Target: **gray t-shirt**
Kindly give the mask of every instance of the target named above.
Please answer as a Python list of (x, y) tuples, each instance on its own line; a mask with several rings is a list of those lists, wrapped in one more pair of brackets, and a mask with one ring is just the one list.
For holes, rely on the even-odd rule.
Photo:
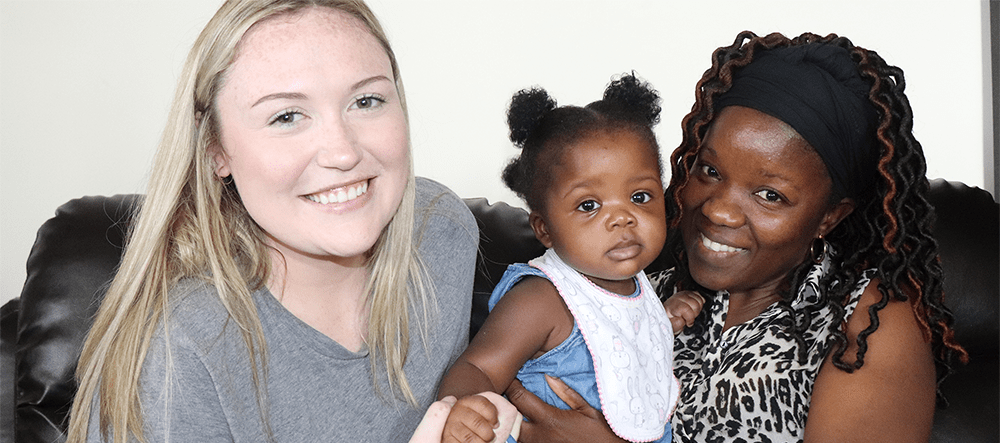
[[(368, 350), (353, 353), (292, 315), (265, 288), (253, 294), (267, 342), (268, 364), (266, 387), (267, 417), (276, 442), (304, 442), (407, 441), (430, 403), (434, 400), (441, 376), (467, 345), (472, 286), (478, 240), (478, 226), (465, 204), (447, 188), (430, 180), (417, 178), (415, 241), (431, 279), (439, 310), (431, 324), (426, 346), (418, 329), (420, 315), (411, 310), (410, 347), (404, 368), (407, 380), (421, 407), (414, 409), (389, 390), (383, 371), (379, 382), (381, 395), (373, 388)], [(141, 380), (143, 415), (147, 441), (200, 442), (264, 442), (265, 434), (245, 346), (236, 325), (230, 322), (212, 286), (186, 279), (170, 293), (176, 306), (169, 312), (169, 338), (161, 327), (144, 362)], [(91, 417), (89, 441), (100, 441), (96, 414)], [(169, 359), (165, 350), (169, 342)]]

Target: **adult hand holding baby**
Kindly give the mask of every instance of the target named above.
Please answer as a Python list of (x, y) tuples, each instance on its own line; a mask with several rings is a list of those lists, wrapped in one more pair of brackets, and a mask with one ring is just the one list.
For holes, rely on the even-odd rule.
[[(558, 378), (545, 376), (548, 385), (558, 397), (572, 408), (567, 411), (548, 404), (526, 389), (518, 380), (514, 380), (505, 393), (512, 403), (529, 418), (523, 423), (521, 435), (517, 437), (521, 443), (530, 443), (534, 441), (555, 442), (581, 442), (580, 436), (589, 436), (587, 441), (602, 441), (625, 442), (614, 434), (605, 420), (601, 411), (589, 405), (583, 397)], [(609, 440), (597, 440), (601, 436), (605, 437)]]

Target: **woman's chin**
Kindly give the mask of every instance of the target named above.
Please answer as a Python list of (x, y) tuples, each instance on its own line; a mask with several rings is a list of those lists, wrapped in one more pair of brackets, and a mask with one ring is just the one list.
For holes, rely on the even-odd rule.
[(697, 284), (706, 289), (712, 291), (720, 291), (726, 289), (727, 283), (718, 278), (721, 274), (719, 272), (701, 268), (698, 266), (691, 266), (689, 263), (689, 270), (691, 277)]

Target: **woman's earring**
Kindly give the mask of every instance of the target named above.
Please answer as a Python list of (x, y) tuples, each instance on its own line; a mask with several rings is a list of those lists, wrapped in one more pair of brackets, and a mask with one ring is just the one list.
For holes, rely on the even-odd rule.
[(821, 264), (826, 255), (828, 250), (828, 245), (821, 235), (812, 241), (810, 248), (810, 256), (815, 264)]

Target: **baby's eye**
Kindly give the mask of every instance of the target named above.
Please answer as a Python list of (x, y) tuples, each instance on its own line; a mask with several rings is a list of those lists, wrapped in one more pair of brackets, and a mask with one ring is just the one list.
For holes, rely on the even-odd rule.
[(371, 109), (379, 107), (387, 101), (380, 96), (376, 94), (367, 94), (356, 99), (352, 105), (353, 108), (362, 109)]
[(302, 113), (298, 111), (290, 110), (282, 111), (276, 115), (270, 120), (269, 125), (273, 125), (286, 126), (290, 125), (300, 120), (304, 117)]
[(783, 197), (778, 192), (769, 189), (765, 189), (754, 193), (759, 197), (767, 201), (772, 202), (778, 202), (783, 200)]
[(596, 210), (602, 206), (599, 203), (593, 200), (588, 200), (583, 202), (578, 205), (577, 210), (584, 212), (591, 212)]
[(653, 196), (649, 193), (644, 191), (639, 191), (641, 192), (637, 192), (631, 196), (631, 200), (633, 203), (640, 204), (646, 203), (652, 200)]

